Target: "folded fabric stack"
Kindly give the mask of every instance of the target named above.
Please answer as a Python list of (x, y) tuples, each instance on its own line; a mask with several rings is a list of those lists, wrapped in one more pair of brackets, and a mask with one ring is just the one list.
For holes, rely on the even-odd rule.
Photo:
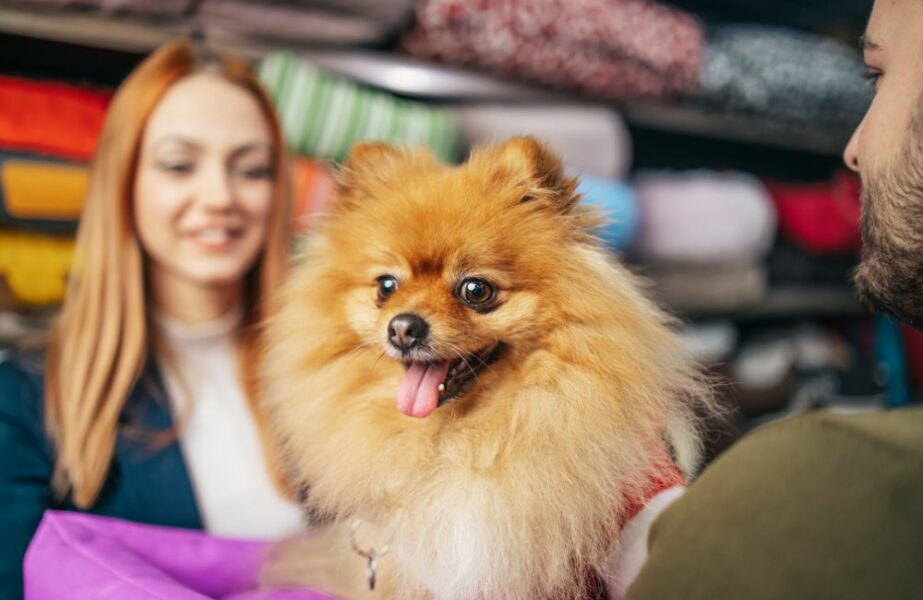
[(629, 132), (618, 112), (605, 107), (570, 104), (512, 104), (506, 105), (486, 102), (465, 104), (449, 107), (459, 122), (461, 142), (466, 147), (503, 140), (518, 135), (527, 134), (540, 138), (557, 152), (569, 169), (576, 173), (621, 180), (627, 176), (631, 165), (633, 148)]
[(73, 259), (74, 241), (73, 236), (82, 206), (87, 184), (86, 162), (94, 152), (110, 96), (106, 93), (53, 82), (30, 81), (11, 77), (0, 77), (0, 311), (6, 311), (0, 333), (0, 342), (7, 340), (8, 325), (17, 330), (17, 318), (35, 317), (36, 310), (55, 306), (63, 297), (67, 275)]
[(696, 95), (696, 100), (717, 111), (764, 117), (778, 121), (840, 131), (850, 131), (860, 122), (874, 92), (863, 76), (865, 68), (856, 50), (825, 37), (786, 29), (749, 25), (721, 25), (710, 30), (704, 58), (700, 89)]
[(293, 227), (296, 233), (303, 233), (309, 230), (313, 222), (331, 206), (336, 197), (336, 187), (331, 169), (323, 162), (303, 157), (295, 157), (292, 162), (292, 182), (293, 196), (292, 217)]
[(775, 285), (824, 284), (847, 288), (851, 271), (857, 263), (861, 240), (861, 212), (860, 183), (858, 177), (846, 171), (840, 171), (831, 181), (806, 184), (790, 184), (768, 181), (764, 183), (772, 198), (779, 216), (780, 238), (769, 259), (770, 279)]
[(85, 165), (32, 155), (16, 153), (7, 153), (0, 151), (0, 226), (24, 228), (45, 232), (73, 232), (80, 213), (87, 184), (87, 170)]
[(197, 17), (199, 22), (208, 33), (231, 34), (244, 37), (301, 44), (362, 45), (381, 45), (393, 37), (398, 29), (407, 23), (412, 11), (412, 0), (391, 1), (386, 3), (357, 0), (340, 1), (324, 0), (204, 0), (199, 7)]
[(640, 231), (634, 250), (643, 267), (643, 272), (653, 280), (656, 297), (673, 309), (692, 312), (724, 311), (755, 304), (764, 298), (768, 289), (768, 274), (763, 262), (772, 247), (776, 231), (776, 213), (769, 194), (756, 178), (738, 173), (714, 173), (701, 171), (684, 173), (645, 173), (636, 177), (634, 184), (640, 207)]
[(33, 81), (12, 77), (0, 76), (0, 148), (7, 150), (17, 150), (79, 160), (87, 160), (92, 156), (102, 125), (109, 99), (109, 94), (53, 82)]
[(136, 15), (155, 18), (159, 20), (176, 19), (190, 14), (195, 6), (197, 0), (158, 0), (154, 2), (147, 0), (13, 0), (13, 4), (20, 4), (25, 6), (46, 8), (91, 10), (104, 13)]
[(643, 97), (664, 98), (691, 91), (697, 85), (704, 38), (703, 28), (691, 15), (651, 0), (501, 0), (486, 2), (479, 0), (421, 0), (417, 7), (415, 25), (402, 41), (401, 46), (412, 55), (445, 63), (475, 67), (497, 74), (599, 97), (614, 99)]
[(604, 225), (599, 228), (597, 233), (610, 249), (621, 251), (628, 249), (634, 242), (639, 230), (640, 218), (638, 203), (636, 196), (630, 185), (616, 180), (586, 175), (580, 179), (577, 192), (582, 194), (582, 203), (598, 208), (605, 219)]
[(259, 78), (274, 100), (289, 145), (296, 153), (311, 157), (339, 161), (344, 160), (355, 142), (367, 140), (385, 141), (398, 144), (425, 145), (444, 161), (454, 161), (458, 155), (458, 126), (452, 114), (447, 110), (393, 96), (326, 73), (288, 53), (272, 53), (265, 57), (258, 66)]

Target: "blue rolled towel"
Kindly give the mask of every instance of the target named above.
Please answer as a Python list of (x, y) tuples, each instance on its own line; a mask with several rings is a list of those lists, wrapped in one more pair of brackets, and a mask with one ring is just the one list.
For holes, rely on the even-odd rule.
[(596, 232), (608, 246), (616, 250), (624, 250), (631, 246), (639, 228), (640, 214), (637, 199), (631, 187), (623, 182), (587, 175), (583, 175), (580, 180), (577, 192), (583, 194), (583, 203), (600, 209), (608, 221)]

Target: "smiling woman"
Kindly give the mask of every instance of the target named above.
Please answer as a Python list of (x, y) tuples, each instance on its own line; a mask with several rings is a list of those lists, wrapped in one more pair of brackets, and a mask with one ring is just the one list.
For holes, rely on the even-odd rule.
[(257, 361), (256, 324), (264, 317), (269, 303), (260, 301), (278, 284), (287, 263), (289, 235), (284, 146), (271, 104), (243, 61), (213, 54), (199, 44), (184, 39), (163, 46), (140, 65), (115, 94), (96, 150), (78, 236), (76, 258), (61, 314), (43, 351), (23, 350), (0, 365), (0, 525), (0, 597), (20, 595), (23, 553), (46, 508), (74, 509), (150, 523), (201, 528), (218, 534), (274, 538), (300, 529), (302, 518), (281, 475), (275, 450), (266, 435), (251, 368)]

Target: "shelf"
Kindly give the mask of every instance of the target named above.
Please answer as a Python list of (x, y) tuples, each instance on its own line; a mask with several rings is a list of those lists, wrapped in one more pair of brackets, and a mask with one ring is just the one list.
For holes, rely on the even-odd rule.
[(170, 23), (154, 24), (123, 17), (104, 17), (88, 13), (49, 9), (41, 10), (0, 6), (0, 32), (17, 35), (124, 52), (147, 53), (164, 42), (192, 31), (192, 23)]
[(622, 114), (629, 123), (640, 127), (695, 135), (734, 142), (740, 142), (802, 152), (808, 152), (839, 157), (848, 142), (852, 131), (826, 132), (811, 130), (791, 124), (781, 123), (765, 118), (717, 113), (697, 106), (677, 105), (662, 105), (650, 103), (624, 103), (622, 107)]
[[(850, 289), (841, 287), (818, 287), (814, 288), (796, 287), (778, 287), (770, 290), (767, 296), (758, 302), (727, 309), (716, 310), (705, 308), (698, 309), (686, 307), (680, 311), (674, 311), (686, 318), (697, 320), (713, 318), (726, 318), (739, 321), (804, 318), (836, 318), (861, 316), (869, 313)], [(666, 305), (669, 310), (669, 301), (665, 300)]]
[[(364, 84), (397, 94), (430, 101), (529, 103), (582, 102), (596, 106), (607, 106), (619, 111), (630, 124), (638, 127), (839, 157), (851, 132), (828, 132), (812, 131), (800, 126), (775, 122), (769, 119), (720, 114), (692, 105), (671, 105), (643, 102), (615, 103), (583, 98), (465, 69), (441, 65), (398, 54), (378, 51), (319, 48), (308, 45), (297, 47), (273, 44), (209, 31), (209, 40), (215, 47), (233, 52), (251, 59), (257, 59), (272, 50), (287, 49), (323, 69)], [(115, 50), (143, 53), (174, 37), (190, 33), (194, 27), (193, 21), (166, 23), (145, 22), (135, 19), (50, 10), (42, 11), (0, 7), (0, 32)]]

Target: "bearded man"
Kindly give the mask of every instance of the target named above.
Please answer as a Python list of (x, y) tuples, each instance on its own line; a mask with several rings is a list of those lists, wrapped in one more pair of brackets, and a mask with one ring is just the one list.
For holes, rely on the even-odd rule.
[[(662, 514), (651, 529), (648, 561), (627, 595), (631, 600), (801, 599), (882, 599), (923, 597), (923, 407), (846, 417), (819, 413), (765, 427), (751, 434), (713, 463), (677, 502)], [(860, 174), (863, 186), (863, 253), (854, 281), (859, 295), (874, 308), (923, 329), (923, 0), (876, 0), (863, 41), (864, 58), (876, 89), (875, 99), (844, 152), (845, 164)]]

